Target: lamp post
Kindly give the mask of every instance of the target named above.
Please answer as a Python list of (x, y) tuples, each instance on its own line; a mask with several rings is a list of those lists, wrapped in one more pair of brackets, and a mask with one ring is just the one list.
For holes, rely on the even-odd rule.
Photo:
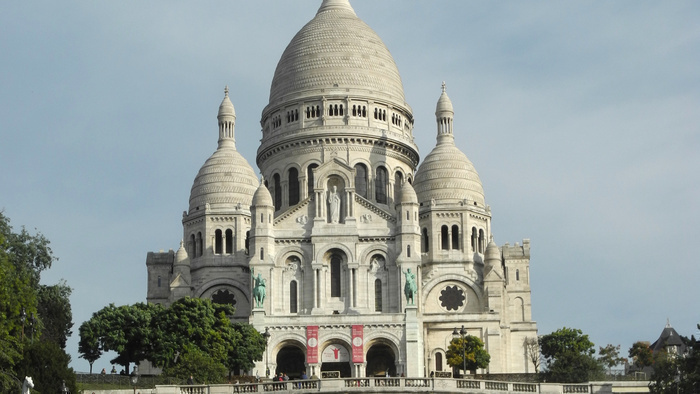
[(136, 386), (138, 382), (139, 376), (138, 367), (139, 366), (135, 365), (133, 371), (132, 371), (130, 379), (133, 386), (133, 390), (134, 394), (136, 393)]
[(457, 337), (461, 338), (461, 342), (463, 353), (463, 375), (466, 371), (466, 348), (465, 339), (467, 332), (463, 324), (458, 332), (456, 327), (454, 329), (452, 334), (456, 339)]
[(266, 364), (266, 370), (265, 374), (266, 378), (269, 378), (270, 371), (269, 370), (269, 364), (268, 362), (269, 358), (268, 345), (269, 339), (271, 336), (270, 332), (268, 327), (266, 327), (264, 333), (262, 334), (265, 340), (266, 346), (266, 354), (265, 358)]
[(64, 394), (68, 394), (69, 392), (68, 388), (67, 388), (65, 380), (62, 381), (61, 393)]
[(21, 335), (21, 341), (23, 341), (24, 330), (24, 326), (26, 319), (27, 315), (24, 307), (22, 307), (20, 315), (20, 319), (22, 324)]

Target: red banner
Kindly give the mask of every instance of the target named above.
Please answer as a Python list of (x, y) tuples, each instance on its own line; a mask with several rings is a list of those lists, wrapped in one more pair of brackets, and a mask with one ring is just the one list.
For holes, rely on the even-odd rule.
[(363, 325), (352, 325), (352, 363), (360, 363), (364, 362), (364, 352)]
[(307, 364), (318, 364), (318, 326), (307, 326), (307, 330), (306, 334), (307, 338)]

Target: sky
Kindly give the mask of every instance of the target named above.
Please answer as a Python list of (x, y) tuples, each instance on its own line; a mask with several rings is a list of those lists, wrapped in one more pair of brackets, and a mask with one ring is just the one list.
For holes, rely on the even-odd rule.
[[(543, 335), (565, 326), (581, 329), (598, 346), (621, 345), (623, 356), (636, 340), (655, 341), (668, 321), (683, 336), (697, 335), (700, 266), (696, 249), (700, 224), (700, 2), (694, 1), (483, 1), (353, 0), (357, 15), (378, 33), (395, 58), (415, 120), (414, 134), (423, 158), (434, 148), (436, 132), (434, 113), (443, 80), (455, 108), (455, 143), (477, 167), (492, 214), (493, 237), (499, 245), (531, 239), (532, 315)], [(90, 370), (77, 351), (79, 325), (104, 306), (146, 302), (146, 252), (177, 249), (183, 232), (181, 220), (196, 173), (218, 144), (217, 111), (227, 84), (236, 112), (237, 147), (253, 167), (260, 136), (260, 120), (277, 62), (295, 33), (315, 15), (321, 1), (65, 1), (4, 2), (0, 16), (0, 206), (17, 231), (22, 227), (46, 235), (58, 260), (42, 277), (42, 283), (53, 284), (64, 278), (72, 288), (73, 334), (67, 345), (75, 371)], [(110, 368), (110, 355), (103, 355), (93, 369)]]

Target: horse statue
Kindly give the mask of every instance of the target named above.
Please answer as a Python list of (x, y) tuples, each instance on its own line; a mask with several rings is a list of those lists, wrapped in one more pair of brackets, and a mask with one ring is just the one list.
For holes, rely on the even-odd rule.
[(27, 376), (26, 376), (22, 384), (22, 389), (21, 393), (24, 394), (30, 394), (30, 389), (35, 387), (32, 378)]
[(416, 278), (414, 273), (412, 273), (410, 268), (408, 268), (407, 271), (402, 271), (405, 275), (405, 285), (404, 290), (408, 306), (409, 305), (415, 305), (415, 297), (417, 290)]
[(266, 282), (264, 278), (263, 279), (259, 272), (257, 278), (255, 277), (253, 269), (251, 270), (252, 278), (254, 283), (253, 292), (253, 296), (256, 304), (255, 308), (262, 308), (264, 300), (266, 296)]

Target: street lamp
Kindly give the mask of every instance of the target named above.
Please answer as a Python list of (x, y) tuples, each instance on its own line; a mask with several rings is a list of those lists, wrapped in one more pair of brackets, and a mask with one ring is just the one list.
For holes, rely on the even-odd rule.
[(67, 388), (65, 380), (62, 381), (61, 393), (66, 394), (70, 393), (69, 392), (68, 388)]
[(461, 342), (463, 353), (463, 375), (466, 371), (466, 348), (465, 339), (467, 332), (463, 324), (458, 332), (456, 327), (454, 329), (452, 334), (454, 338), (459, 337), (461, 338)]
[(266, 370), (265, 374), (266, 378), (269, 378), (269, 373), (270, 375), (268, 360), (269, 360), (268, 343), (269, 339), (271, 336), (270, 332), (268, 327), (266, 327), (264, 333), (262, 334), (265, 340), (266, 344), (266, 358), (265, 356), (266, 364)]
[(138, 382), (139, 376), (138, 367), (139, 366), (135, 365), (133, 371), (132, 371), (130, 379), (133, 386), (133, 390), (134, 394), (136, 393), (136, 386)]

